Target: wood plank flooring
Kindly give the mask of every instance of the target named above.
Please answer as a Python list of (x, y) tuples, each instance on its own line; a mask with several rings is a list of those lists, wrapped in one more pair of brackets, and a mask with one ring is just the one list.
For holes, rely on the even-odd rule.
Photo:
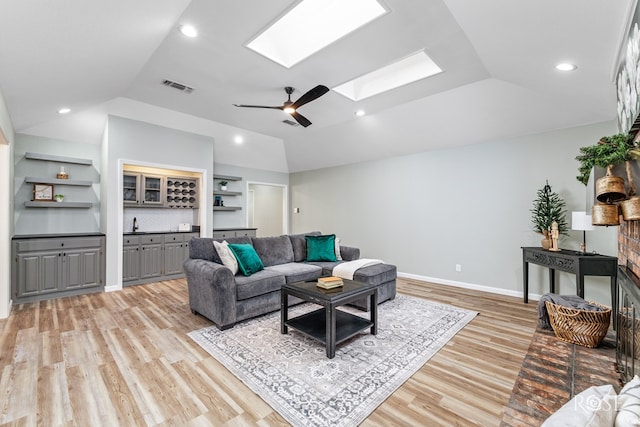
[[(219, 363), (188, 338), (185, 333), (210, 325), (210, 321), (190, 313), (185, 279), (125, 288), (121, 291), (72, 297), (15, 306), (10, 317), (0, 322), (0, 425), (24, 426), (39, 425), (92, 426), (142, 425), (155, 426), (284, 426), (288, 423)], [(536, 326), (535, 303), (523, 304), (521, 299), (406, 279), (398, 279), (398, 292), (473, 310), (480, 313), (437, 354), (368, 417), (362, 426), (498, 426)]]

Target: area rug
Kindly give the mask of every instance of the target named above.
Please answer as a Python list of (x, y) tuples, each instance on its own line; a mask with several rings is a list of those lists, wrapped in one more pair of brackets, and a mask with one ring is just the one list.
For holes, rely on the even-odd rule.
[[(359, 424), (379, 405), (419, 369), (478, 313), (413, 297), (398, 295), (395, 299), (381, 304), (378, 309), (378, 333), (374, 336), (364, 332), (341, 344), (336, 349), (335, 359), (327, 359), (324, 345), (290, 329), (287, 335), (280, 334), (280, 313), (277, 312), (241, 323), (226, 331), (221, 331), (213, 326), (190, 332), (189, 336), (222, 364), (294, 426), (354, 426)], [(289, 309), (289, 318), (317, 309), (318, 305), (304, 304)], [(367, 318), (369, 314), (351, 308), (339, 308)]]

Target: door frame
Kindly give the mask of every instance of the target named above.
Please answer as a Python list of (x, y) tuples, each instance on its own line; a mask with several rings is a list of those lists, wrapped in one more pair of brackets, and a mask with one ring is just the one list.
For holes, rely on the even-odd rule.
[[(249, 195), (249, 189), (250, 185), (262, 185), (281, 188), (283, 204), (282, 208), (283, 216), (283, 225), (282, 223), (283, 234), (289, 234), (289, 221), (288, 184), (283, 184), (258, 181), (246, 181), (246, 194)], [(247, 206), (245, 218), (245, 222), (248, 227), (249, 221), (249, 207), (247, 201)]]

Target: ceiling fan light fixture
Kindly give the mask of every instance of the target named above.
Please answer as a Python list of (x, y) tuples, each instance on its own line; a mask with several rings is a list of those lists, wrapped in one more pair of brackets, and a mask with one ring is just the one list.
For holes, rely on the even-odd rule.
[(292, 114), (297, 111), (296, 110), (296, 109), (292, 107), (286, 106), (288, 107), (284, 107), (283, 110), (285, 113)]

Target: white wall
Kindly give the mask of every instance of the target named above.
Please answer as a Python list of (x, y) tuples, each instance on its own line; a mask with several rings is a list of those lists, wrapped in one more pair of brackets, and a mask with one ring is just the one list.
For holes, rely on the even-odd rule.
[[(249, 191), (253, 191), (253, 207), (248, 206), (249, 226), (257, 229), (257, 237), (279, 236), (286, 233), (284, 221), (284, 217), (289, 207), (285, 205), (285, 195), (286, 187), (280, 186), (248, 183)], [(253, 223), (250, 222), (252, 217)]]
[[(106, 262), (107, 266), (106, 287), (110, 290), (122, 288), (122, 244), (123, 222), (122, 187), (122, 164), (132, 164), (203, 173), (202, 194), (211, 194), (212, 188), (214, 145), (213, 138), (119, 117), (109, 116), (103, 150), (103, 160), (106, 166), (103, 172), (103, 194), (102, 198), (105, 208), (102, 215), (106, 217), (103, 232), (107, 234)], [(213, 227), (212, 202), (212, 194), (200, 206), (200, 222), (202, 235), (210, 235)]]
[(0, 203), (3, 207), (0, 211), (0, 318), (5, 318), (9, 316), (11, 305), (11, 258), (10, 254), (11, 236), (13, 233), (13, 217), (14, 201), (12, 188), (13, 164), (14, 138), (14, 131), (3, 95), (0, 91)]
[[(592, 144), (602, 136), (616, 133), (613, 121), (518, 138), (356, 164), (291, 174), (291, 209), (300, 208), (300, 213), (291, 214), (292, 233), (314, 230), (337, 234), (345, 245), (360, 247), (362, 257), (379, 258), (397, 265), (399, 272), (440, 282), (480, 288), (513, 295), (522, 295), (522, 246), (540, 246), (540, 236), (530, 230), (530, 210), (537, 191), (547, 181), (567, 201), (569, 221), (572, 210), (585, 210), (585, 187), (576, 180), (578, 163), (575, 159), (579, 147)], [(588, 249), (612, 256), (617, 255), (617, 227), (598, 228), (587, 235)], [(585, 297), (610, 304), (608, 278), (587, 277)], [(548, 293), (547, 270), (532, 264), (530, 268), (530, 294)], [(575, 276), (563, 273), (559, 276), (560, 294), (575, 294)], [(577, 230), (560, 242), (563, 248), (578, 249), (583, 234)], [(461, 264), (462, 270), (456, 273), (455, 264)]]

